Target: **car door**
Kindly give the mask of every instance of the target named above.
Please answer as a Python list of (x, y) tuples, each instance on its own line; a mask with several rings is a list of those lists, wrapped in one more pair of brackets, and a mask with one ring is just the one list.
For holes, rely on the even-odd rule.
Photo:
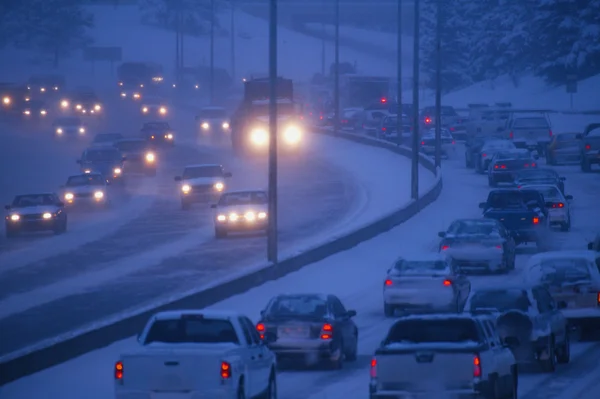
[(532, 292), (537, 303), (540, 318), (545, 321), (545, 325), (549, 327), (551, 331), (554, 335), (558, 344), (565, 340), (567, 332), (566, 320), (561, 312), (560, 312), (556, 303), (546, 288), (542, 286), (537, 286), (532, 289)]
[(246, 349), (242, 352), (246, 372), (245, 379), (245, 383), (248, 395), (252, 397), (259, 395), (264, 384), (261, 377), (262, 375), (260, 367), (260, 363), (261, 359), (259, 358), (260, 350), (258, 343), (254, 341), (252, 331), (255, 330), (254, 325), (250, 329), (244, 317), (239, 317), (238, 321), (239, 321), (246, 343)]
[(274, 363), (274, 355), (268, 348), (260, 338), (259, 334), (256, 330), (254, 323), (247, 317), (243, 316), (241, 319), (241, 323), (248, 329), (253, 344), (258, 350), (256, 366), (257, 365), (255, 384), (257, 387), (259, 394), (264, 392), (267, 388), (272, 364)]
[(508, 260), (511, 262), (514, 260), (515, 252), (515, 245), (514, 241), (512, 237), (503, 225), (499, 223), (498, 228), (500, 235), (504, 241), (503, 245), (506, 258)]
[(328, 300), (329, 306), (335, 318), (335, 325), (341, 332), (344, 345), (344, 351), (347, 351), (355, 346), (356, 342), (355, 325), (351, 317), (348, 317), (347, 311), (337, 296), (329, 295)]
[(514, 362), (514, 356), (511, 350), (501, 342), (494, 324), (491, 320), (484, 320), (483, 323), (485, 329), (488, 335), (491, 350), (494, 354), (496, 368), (494, 369), (498, 374), (500, 384), (503, 392), (507, 393), (511, 392), (513, 381), (511, 373), (511, 367)]
[(447, 268), (451, 271), (456, 291), (457, 310), (459, 313), (463, 309), (467, 299), (470, 293), (471, 287), (471, 283), (458, 266), (451, 261), (452, 260), (447, 260)]

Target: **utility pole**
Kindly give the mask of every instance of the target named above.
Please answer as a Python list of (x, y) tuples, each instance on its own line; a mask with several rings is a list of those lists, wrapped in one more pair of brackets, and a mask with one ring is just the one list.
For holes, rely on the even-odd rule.
[(214, 103), (214, 49), (215, 17), (215, 0), (211, 0), (210, 7), (211, 16), (210, 25), (210, 65), (209, 88), (210, 104), (213, 105)]
[(419, 175), (418, 171), (419, 165), (419, 127), (420, 123), (419, 116), (419, 54), (420, 41), (419, 40), (420, 0), (414, 0), (414, 38), (413, 61), (413, 115), (414, 123), (412, 141), (412, 153), (411, 176), (411, 198), (417, 201), (419, 194)]
[(323, 77), (325, 77), (326, 71), (326, 30), (325, 23), (323, 23), (322, 26), (322, 30), (321, 51), (321, 73)]
[(231, 79), (235, 82), (236, 69), (235, 60), (235, 37), (236, 33), (235, 28), (235, 0), (231, 0), (230, 4), (231, 8), (230, 32), (231, 37), (230, 46), (231, 73)]
[(402, 2), (398, 0), (397, 3), (397, 123), (396, 127), (397, 133), (397, 143), (399, 146), (403, 144), (402, 141), (403, 119), (402, 100), (402, 30), (401, 32), (402, 24)]
[(340, 13), (340, 0), (335, 0), (335, 60), (334, 95), (334, 131), (336, 135), (339, 133), (340, 111), (340, 62), (339, 55), (340, 39), (339, 35)]
[(178, 21), (180, 28), (180, 45), (179, 43), (180, 51), (180, 57), (179, 70), (183, 72), (184, 62), (184, 42), (185, 28), (184, 23), (183, 10), (181, 4), (183, 3), (180, 3), (180, 5), (178, 15), (179, 18)]
[(277, 97), (278, 91), (277, 52), (277, 0), (270, 0), (269, 33), (269, 68), (270, 84), (269, 107), (269, 143), (268, 176), (268, 195), (269, 199), (268, 214), (268, 231), (267, 254), (268, 261), (277, 264), (278, 262), (278, 190), (277, 183), (278, 179), (277, 174), (278, 170), (277, 147)]
[(435, 164), (436, 168), (441, 167), (441, 121), (441, 87), (442, 83), (441, 78), (441, 70), (442, 66), (441, 59), (441, 44), (442, 22), (442, 0), (437, 0), (436, 33), (436, 80), (435, 87), (436, 85), (435, 100)]
[(177, 84), (179, 84), (180, 70), (179, 71), (180, 61), (180, 30), (181, 30), (179, 22), (180, 22), (179, 17), (179, 3), (177, 3), (176, 15), (176, 19), (175, 21), (176, 25), (175, 32), (176, 45), (175, 50), (175, 77)]

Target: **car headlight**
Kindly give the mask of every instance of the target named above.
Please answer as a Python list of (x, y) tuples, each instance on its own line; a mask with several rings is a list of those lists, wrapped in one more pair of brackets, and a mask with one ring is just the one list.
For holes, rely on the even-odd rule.
[(79, 129), (80, 134), (81, 133), (85, 133), (85, 128), (81, 127)]
[(147, 113), (148, 112), (148, 108), (147, 107), (143, 107), (142, 110), (143, 113)]
[(65, 200), (70, 201), (74, 199), (74, 194), (72, 193), (66, 193), (65, 196)]
[(199, 89), (199, 85), (196, 84), (194, 87), (196, 88), (194, 89)]
[(206, 130), (210, 128), (210, 127), (209, 123), (205, 122), (204, 121), (201, 125), (202, 128)]
[(91, 173), (91, 170), (87, 169), (83, 171), (85, 172), (83, 173), (87, 174)]
[(217, 220), (221, 222), (227, 221), (225, 220), (227, 219), (225, 215), (220, 214), (220, 215), (217, 216)]
[(82, 105), (81, 104), (77, 104), (76, 107), (77, 110), (81, 110), (82, 109)]
[(41, 87), (40, 90), (40, 92), (44, 92), (47, 90), (43, 87)]
[(229, 216), (229, 220), (232, 221), (237, 221), (239, 219), (239, 215), (235, 213), (231, 213)]
[(30, 98), (29, 97), (25, 97), (25, 101), (28, 102), (30, 101)]
[(114, 174), (120, 174), (122, 173), (122, 169), (120, 168), (116, 168), (113, 170)]
[(245, 220), (250, 221), (254, 221), (256, 218), (256, 214), (253, 212), (246, 212), (244, 216)]
[(54, 86), (53, 89), (54, 91), (58, 91), (59, 89), (59, 87), (58, 86)]
[(11, 221), (16, 221), (20, 220), (20, 215), (16, 214), (12, 214), (10, 217)]
[(140, 88), (143, 88), (144, 86), (144, 84), (140, 84)]
[(258, 216), (258, 219), (265, 219), (267, 217), (267, 213), (265, 212), (259, 212), (257, 216)]
[(155, 155), (152, 153), (147, 153), (145, 158), (147, 162), (151, 163), (155, 161)]
[(42, 218), (44, 219), (48, 219), (52, 218), (52, 214), (48, 212), (44, 213), (43, 212)]
[(121, 95), (121, 97), (125, 98), (127, 95), (125, 92), (122, 92)]
[(225, 183), (219, 182), (215, 183), (214, 186), (215, 190), (219, 191), (223, 191), (224, 187), (225, 187), (224, 184)]
[(118, 84), (119, 86), (123, 86), (123, 82), (119, 82)]
[[(88, 110), (83, 109), (81, 112), (85, 114), (87, 111)], [(93, 112), (93, 111), (92, 110), (92, 112)]]
[(100, 111), (101, 109), (101, 105), (96, 104), (94, 107), (95, 112), (96, 111)]
[(167, 109), (164, 107), (160, 107), (159, 112), (161, 114), (165, 114), (167, 113)]
[(47, 111), (45, 110), (41, 110), (40, 113), (42, 115), (46, 115), (47, 113)]
[(63, 129), (61, 128), (57, 128), (56, 131), (57, 134), (61, 134), (63, 133)]
[(301, 139), (302, 134), (300, 129), (298, 127), (294, 126), (290, 126), (285, 130), (284, 134), (284, 138), (286, 142), (290, 144), (294, 144), (298, 143)]
[(268, 143), (268, 141), (269, 135), (267, 131), (263, 129), (256, 129), (251, 132), (251, 139), (254, 144), (259, 145), (264, 145)]
[(134, 99), (140, 99), (141, 97), (142, 96), (138, 93), (134, 93), (133, 96)]
[(224, 129), (228, 129), (230, 128), (230, 124), (228, 122), (224, 122), (222, 125), (223, 130)]
[(31, 111), (30, 113), (30, 110), (25, 110), (22, 112), (26, 115), (30, 115)]
[(5, 105), (9, 105), (11, 102), (11, 98), (9, 97), (3, 97), (3, 102)]
[(94, 198), (97, 199), (102, 199), (104, 197), (104, 193), (101, 191), (96, 191), (94, 194)]
[(173, 139), (173, 134), (169, 133), (170, 134), (166, 134), (165, 137), (166, 139), (171, 140)]
[(189, 193), (191, 190), (191, 186), (187, 184), (184, 184), (181, 188), (182, 192), (185, 193)]

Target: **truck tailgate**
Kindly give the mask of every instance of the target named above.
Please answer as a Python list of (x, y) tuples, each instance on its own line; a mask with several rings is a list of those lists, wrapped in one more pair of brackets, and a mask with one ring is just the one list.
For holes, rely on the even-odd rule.
[(474, 361), (476, 354), (476, 348), (462, 348), (457, 350), (440, 347), (439, 348), (415, 345), (415, 349), (395, 349), (391, 348), (376, 352), (377, 366), (377, 382), (380, 390), (385, 391), (426, 392), (467, 389), (472, 386), (474, 377)]
[(186, 392), (217, 387), (220, 383), (220, 369), (224, 354), (229, 350), (236, 347), (232, 344), (183, 344), (174, 349), (157, 347), (149, 347), (143, 352), (123, 355), (121, 359), (123, 366), (123, 388), (130, 390), (161, 392)]
[(549, 141), (551, 137), (550, 132), (548, 128), (513, 128), (513, 141), (531, 143), (533, 144), (539, 141)]
[(514, 212), (502, 210), (497, 211), (493, 210), (485, 211), (484, 217), (499, 220), (509, 230), (514, 230), (525, 229), (534, 227), (534, 217), (537, 217), (537, 213), (530, 211), (514, 211)]

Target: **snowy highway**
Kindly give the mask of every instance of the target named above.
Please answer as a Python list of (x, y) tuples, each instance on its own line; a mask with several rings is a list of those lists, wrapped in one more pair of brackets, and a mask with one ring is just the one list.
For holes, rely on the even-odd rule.
[[(454, 160), (444, 164), (444, 189), (438, 201), (404, 224), (351, 250), (337, 254), (281, 279), (267, 283), (246, 293), (226, 300), (212, 307), (216, 309), (234, 309), (258, 320), (260, 311), (272, 296), (281, 293), (308, 292), (325, 292), (339, 295), (347, 308), (357, 310), (356, 322), (359, 329), (359, 357), (355, 363), (346, 363), (344, 369), (339, 371), (311, 370), (285, 370), (278, 375), (279, 397), (290, 399), (334, 399), (366, 397), (367, 391), (369, 361), (374, 350), (384, 336), (393, 320), (384, 318), (381, 291), (385, 271), (398, 255), (434, 251), (438, 244), (437, 232), (445, 229), (452, 220), (463, 217), (477, 217), (480, 213), (477, 206), (486, 196), (489, 189), (486, 178), (464, 168), (461, 162)], [(113, 387), (112, 377), (109, 371), (120, 353), (135, 344), (135, 340), (130, 338), (8, 385), (3, 393), (10, 399), (23, 397), (50, 398), (104, 398), (111, 395)], [(560, 366), (555, 374), (543, 374), (534, 370), (522, 372), (520, 376), (519, 393), (521, 398), (534, 399), (551, 397), (572, 398), (570, 388), (577, 380), (588, 381), (595, 372), (595, 364), (600, 351), (600, 344), (575, 341), (572, 345), (572, 362), (565, 366)], [(556, 167), (566, 178), (566, 191), (573, 196), (573, 227), (570, 233), (552, 233), (553, 249), (570, 249), (585, 248), (587, 241), (595, 230), (600, 214), (596, 201), (600, 188), (596, 175), (582, 175), (576, 166)], [(521, 280), (520, 270), (536, 249), (525, 247), (519, 248), (516, 271), (507, 276), (472, 277), (473, 285), (492, 284), (496, 281), (513, 281), (517, 283)]]

